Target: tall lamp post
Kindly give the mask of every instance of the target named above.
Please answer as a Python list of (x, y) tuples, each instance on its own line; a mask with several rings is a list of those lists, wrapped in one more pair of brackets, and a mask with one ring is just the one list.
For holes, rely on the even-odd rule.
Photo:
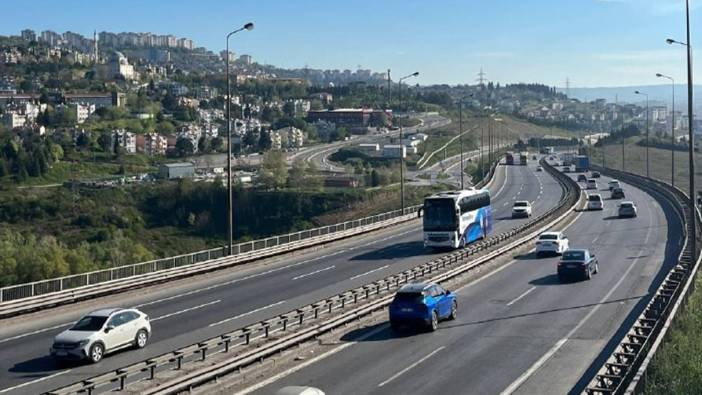
[(646, 97), (646, 177), (650, 177), (649, 168), (649, 143), (650, 145), (649, 136), (649, 95), (640, 91), (636, 90), (634, 93), (638, 95), (642, 95)]
[(472, 93), (468, 96), (464, 97), (460, 99), (459, 104), (459, 134), (460, 148), (461, 184), (461, 190), (465, 189), (464, 188), (464, 159), (463, 136), (463, 131), (462, 112), (463, 104), (466, 99), (474, 97)]
[[(404, 157), (403, 153), (404, 149), (403, 136), (403, 124), (400, 120), (400, 154), (399, 152), (400, 160), (400, 167), (401, 189), (401, 204), (402, 214), (404, 214), (405, 210), (404, 180)], [(399, 104), (400, 110), (402, 103), (402, 82), (406, 79), (413, 77), (417, 77), (419, 74), (419, 72), (416, 72), (400, 78), (398, 83), (399, 85), (399, 92), (398, 96), (399, 100)]]
[(230, 55), (229, 48), (229, 38), (234, 34), (244, 30), (251, 30), (254, 28), (254, 24), (250, 22), (239, 28), (227, 34), (226, 39), (226, 74), (227, 96), (227, 132), (228, 140), (227, 145), (228, 149), (227, 164), (227, 202), (228, 208), (227, 212), (228, 216), (228, 255), (232, 255), (233, 243), (233, 206), (232, 177), (231, 172), (232, 166), (231, 161), (232, 153), (231, 144), (232, 146), (231, 125), (231, 102), (230, 79), (229, 59)]
[(657, 72), (656, 77), (660, 78), (664, 78), (670, 80), (672, 88), (672, 92), (671, 129), (671, 186), (675, 186), (675, 142), (676, 144), (675, 137), (675, 82), (673, 78), (669, 76), (658, 73)]
[(693, 234), (689, 239), (691, 242), (691, 250), (694, 258), (696, 255), (696, 236), (695, 238), (696, 224), (695, 193), (694, 178), (695, 174), (694, 169), (694, 142), (693, 119), (693, 87), (692, 64), (692, 53), (690, 37), (690, 27), (689, 4), (689, 0), (686, 0), (686, 34), (687, 42), (683, 43), (669, 38), (665, 41), (669, 44), (679, 44), (687, 47), (687, 65), (688, 101), (688, 144), (689, 166), (689, 183), (690, 215), (692, 222), (692, 226), (690, 230)]

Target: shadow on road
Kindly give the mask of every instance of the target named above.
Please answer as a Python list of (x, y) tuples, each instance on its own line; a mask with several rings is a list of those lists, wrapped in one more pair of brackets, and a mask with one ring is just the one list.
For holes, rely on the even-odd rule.
[(21, 376), (27, 378), (40, 377), (63, 368), (63, 364), (58, 363), (55, 359), (47, 355), (35, 358), (23, 362), (17, 363), (9, 369), (9, 372), (18, 373), (29, 373), (26, 375)]
[(371, 260), (394, 259), (398, 259), (414, 257), (427, 255), (431, 255), (435, 252), (429, 249), (425, 249), (422, 241), (412, 241), (410, 242), (398, 243), (363, 253), (352, 257), (351, 260)]

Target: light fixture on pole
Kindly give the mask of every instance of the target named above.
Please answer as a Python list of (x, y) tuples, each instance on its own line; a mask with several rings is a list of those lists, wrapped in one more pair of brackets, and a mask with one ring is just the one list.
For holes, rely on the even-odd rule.
[[(399, 154), (400, 158), (401, 197), (401, 203), (402, 215), (405, 211), (404, 184), (404, 156), (403, 127), (403, 123), (404, 122), (400, 121), (400, 150)], [(398, 82), (399, 86), (399, 92), (398, 96), (399, 100), (399, 104), (400, 110), (402, 103), (402, 82), (406, 79), (413, 77), (417, 77), (419, 74), (419, 72), (416, 72), (400, 78)]]
[(649, 135), (649, 95), (640, 91), (636, 90), (634, 93), (638, 95), (642, 95), (646, 97), (646, 177), (650, 177), (649, 166), (649, 144), (650, 146)]
[(463, 137), (463, 129), (462, 112), (463, 104), (465, 100), (474, 96), (474, 94), (470, 94), (470, 95), (463, 98), (459, 100), (459, 129), (460, 151), (460, 158), (461, 190), (465, 189), (464, 188), (464, 160)]
[(250, 22), (241, 27), (228, 33), (226, 37), (226, 57), (225, 59), (226, 65), (227, 105), (227, 135), (228, 139), (227, 144), (228, 149), (227, 164), (227, 202), (228, 208), (227, 213), (228, 219), (227, 223), (228, 233), (228, 255), (232, 255), (233, 243), (233, 206), (232, 177), (231, 172), (232, 166), (231, 162), (232, 152), (231, 147), (232, 143), (231, 128), (231, 100), (230, 79), (229, 60), (230, 56), (229, 47), (229, 38), (234, 34), (243, 30), (251, 30), (254, 28), (254, 24)]
[(671, 81), (672, 91), (672, 98), (671, 121), (671, 186), (675, 186), (675, 147), (676, 143), (675, 136), (675, 82), (673, 78), (669, 76), (657, 73), (655, 77), (667, 79)]

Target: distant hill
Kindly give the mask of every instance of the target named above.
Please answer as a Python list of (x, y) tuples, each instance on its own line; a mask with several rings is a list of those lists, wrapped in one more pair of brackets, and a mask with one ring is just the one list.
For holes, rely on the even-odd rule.
[[(660, 84), (658, 85), (648, 85), (638, 86), (616, 87), (576, 88), (570, 88), (570, 97), (583, 101), (591, 101), (601, 98), (605, 99), (609, 102), (614, 102), (616, 97), (621, 102), (641, 104), (645, 105), (645, 96), (637, 95), (633, 92), (637, 90), (649, 94), (649, 104), (666, 105), (670, 105), (671, 99), (671, 84)], [(675, 102), (676, 110), (685, 110), (687, 103), (687, 85), (676, 83), (675, 90)], [(693, 98), (695, 106), (695, 112), (699, 114), (702, 110), (702, 85), (694, 85)], [(565, 88), (556, 88), (558, 92), (566, 92)]]

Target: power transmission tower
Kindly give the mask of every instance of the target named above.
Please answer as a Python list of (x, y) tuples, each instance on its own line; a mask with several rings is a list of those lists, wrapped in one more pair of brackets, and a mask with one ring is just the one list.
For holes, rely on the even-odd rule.
[(481, 86), (485, 84), (486, 78), (485, 80), (486, 72), (485, 74), (481, 65), (480, 71), (478, 74), (478, 78), (475, 80), (479, 83), (477, 84), (481, 85)]

